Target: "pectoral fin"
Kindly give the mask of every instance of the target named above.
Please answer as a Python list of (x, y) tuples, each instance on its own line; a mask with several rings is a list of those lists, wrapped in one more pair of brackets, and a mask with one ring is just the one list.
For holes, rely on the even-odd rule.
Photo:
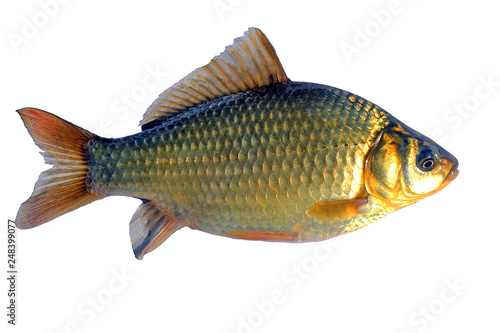
[(134, 253), (137, 259), (141, 260), (145, 254), (155, 249), (160, 245), (171, 235), (176, 231), (186, 225), (178, 220), (170, 213), (162, 211), (156, 204), (151, 201), (145, 201), (137, 209), (130, 223), (129, 229), (131, 241)]
[(355, 217), (365, 213), (368, 208), (369, 198), (357, 198), (355, 199), (341, 200), (317, 202), (311, 205), (306, 212), (307, 215), (316, 219), (326, 221), (344, 221)]

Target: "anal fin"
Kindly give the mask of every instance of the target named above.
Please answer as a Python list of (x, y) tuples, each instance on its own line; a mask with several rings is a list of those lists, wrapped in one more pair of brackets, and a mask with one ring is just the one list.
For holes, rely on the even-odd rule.
[(263, 231), (253, 230), (255, 231), (237, 231), (229, 232), (226, 234), (228, 237), (249, 240), (275, 241), (292, 242), (298, 240), (298, 234), (288, 234), (279, 232)]
[(130, 224), (129, 229), (131, 241), (134, 253), (137, 259), (141, 260), (145, 254), (151, 252), (164, 242), (172, 234), (179, 229), (185, 226), (182, 222), (178, 220), (170, 213), (162, 211), (156, 204), (151, 201), (144, 201), (138, 208), (132, 218)]

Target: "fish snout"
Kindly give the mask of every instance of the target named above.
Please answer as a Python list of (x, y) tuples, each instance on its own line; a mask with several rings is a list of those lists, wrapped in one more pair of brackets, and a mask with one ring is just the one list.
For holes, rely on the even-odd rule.
[(445, 150), (441, 148), (438, 152), (442, 155), (441, 158), (441, 162), (445, 168), (446, 169), (450, 168), (449, 169), (449, 171), (445, 178), (442, 185), (446, 186), (458, 176), (459, 172), (458, 168), (459, 164), (457, 158)]

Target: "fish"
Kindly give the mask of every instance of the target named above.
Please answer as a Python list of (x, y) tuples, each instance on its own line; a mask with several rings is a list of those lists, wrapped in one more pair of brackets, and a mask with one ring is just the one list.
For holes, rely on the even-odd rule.
[(273, 46), (261, 30), (251, 27), (220, 54), (163, 92), (146, 111), (140, 123), (141, 132), (120, 138), (103, 138), (41, 109), (24, 108), (17, 111), (50, 168), (41, 173), (30, 198), (21, 205), (16, 218), (16, 226), (21, 229), (36, 227), (87, 204), (111, 196), (127, 196), (143, 200), (128, 225), (134, 255), (138, 260), (155, 249), (179, 229), (186, 227), (216, 235), (247, 240), (294, 242), (320, 241), (355, 231), (393, 212), (434, 194), (449, 185), (458, 175), (458, 160), (440, 145), (406, 125), (377, 105), (348, 91), (321, 84), (291, 81), (286, 74)]

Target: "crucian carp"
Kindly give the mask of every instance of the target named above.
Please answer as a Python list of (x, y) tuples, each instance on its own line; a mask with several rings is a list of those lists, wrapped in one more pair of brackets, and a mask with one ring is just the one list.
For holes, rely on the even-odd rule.
[(17, 227), (22, 229), (35, 227), (96, 200), (115, 195), (139, 198), (143, 201), (130, 221), (130, 236), (135, 256), (139, 259), (156, 248), (177, 230), (185, 227), (227, 237), (254, 240), (297, 242), (320, 241), (354, 231), (443, 189), (458, 175), (456, 158), (432, 140), (407, 126), (380, 107), (359, 96), (340, 89), (320, 84), (291, 81), (287, 76), (272, 45), (260, 30), (251, 28), (222, 53), (163, 92), (146, 111), (141, 122), (142, 132), (121, 138), (103, 138), (47, 112), (33, 108), (24, 108), (18, 111), (27, 129), (51, 168), (41, 173), (30, 198), (21, 205), (16, 220)]

